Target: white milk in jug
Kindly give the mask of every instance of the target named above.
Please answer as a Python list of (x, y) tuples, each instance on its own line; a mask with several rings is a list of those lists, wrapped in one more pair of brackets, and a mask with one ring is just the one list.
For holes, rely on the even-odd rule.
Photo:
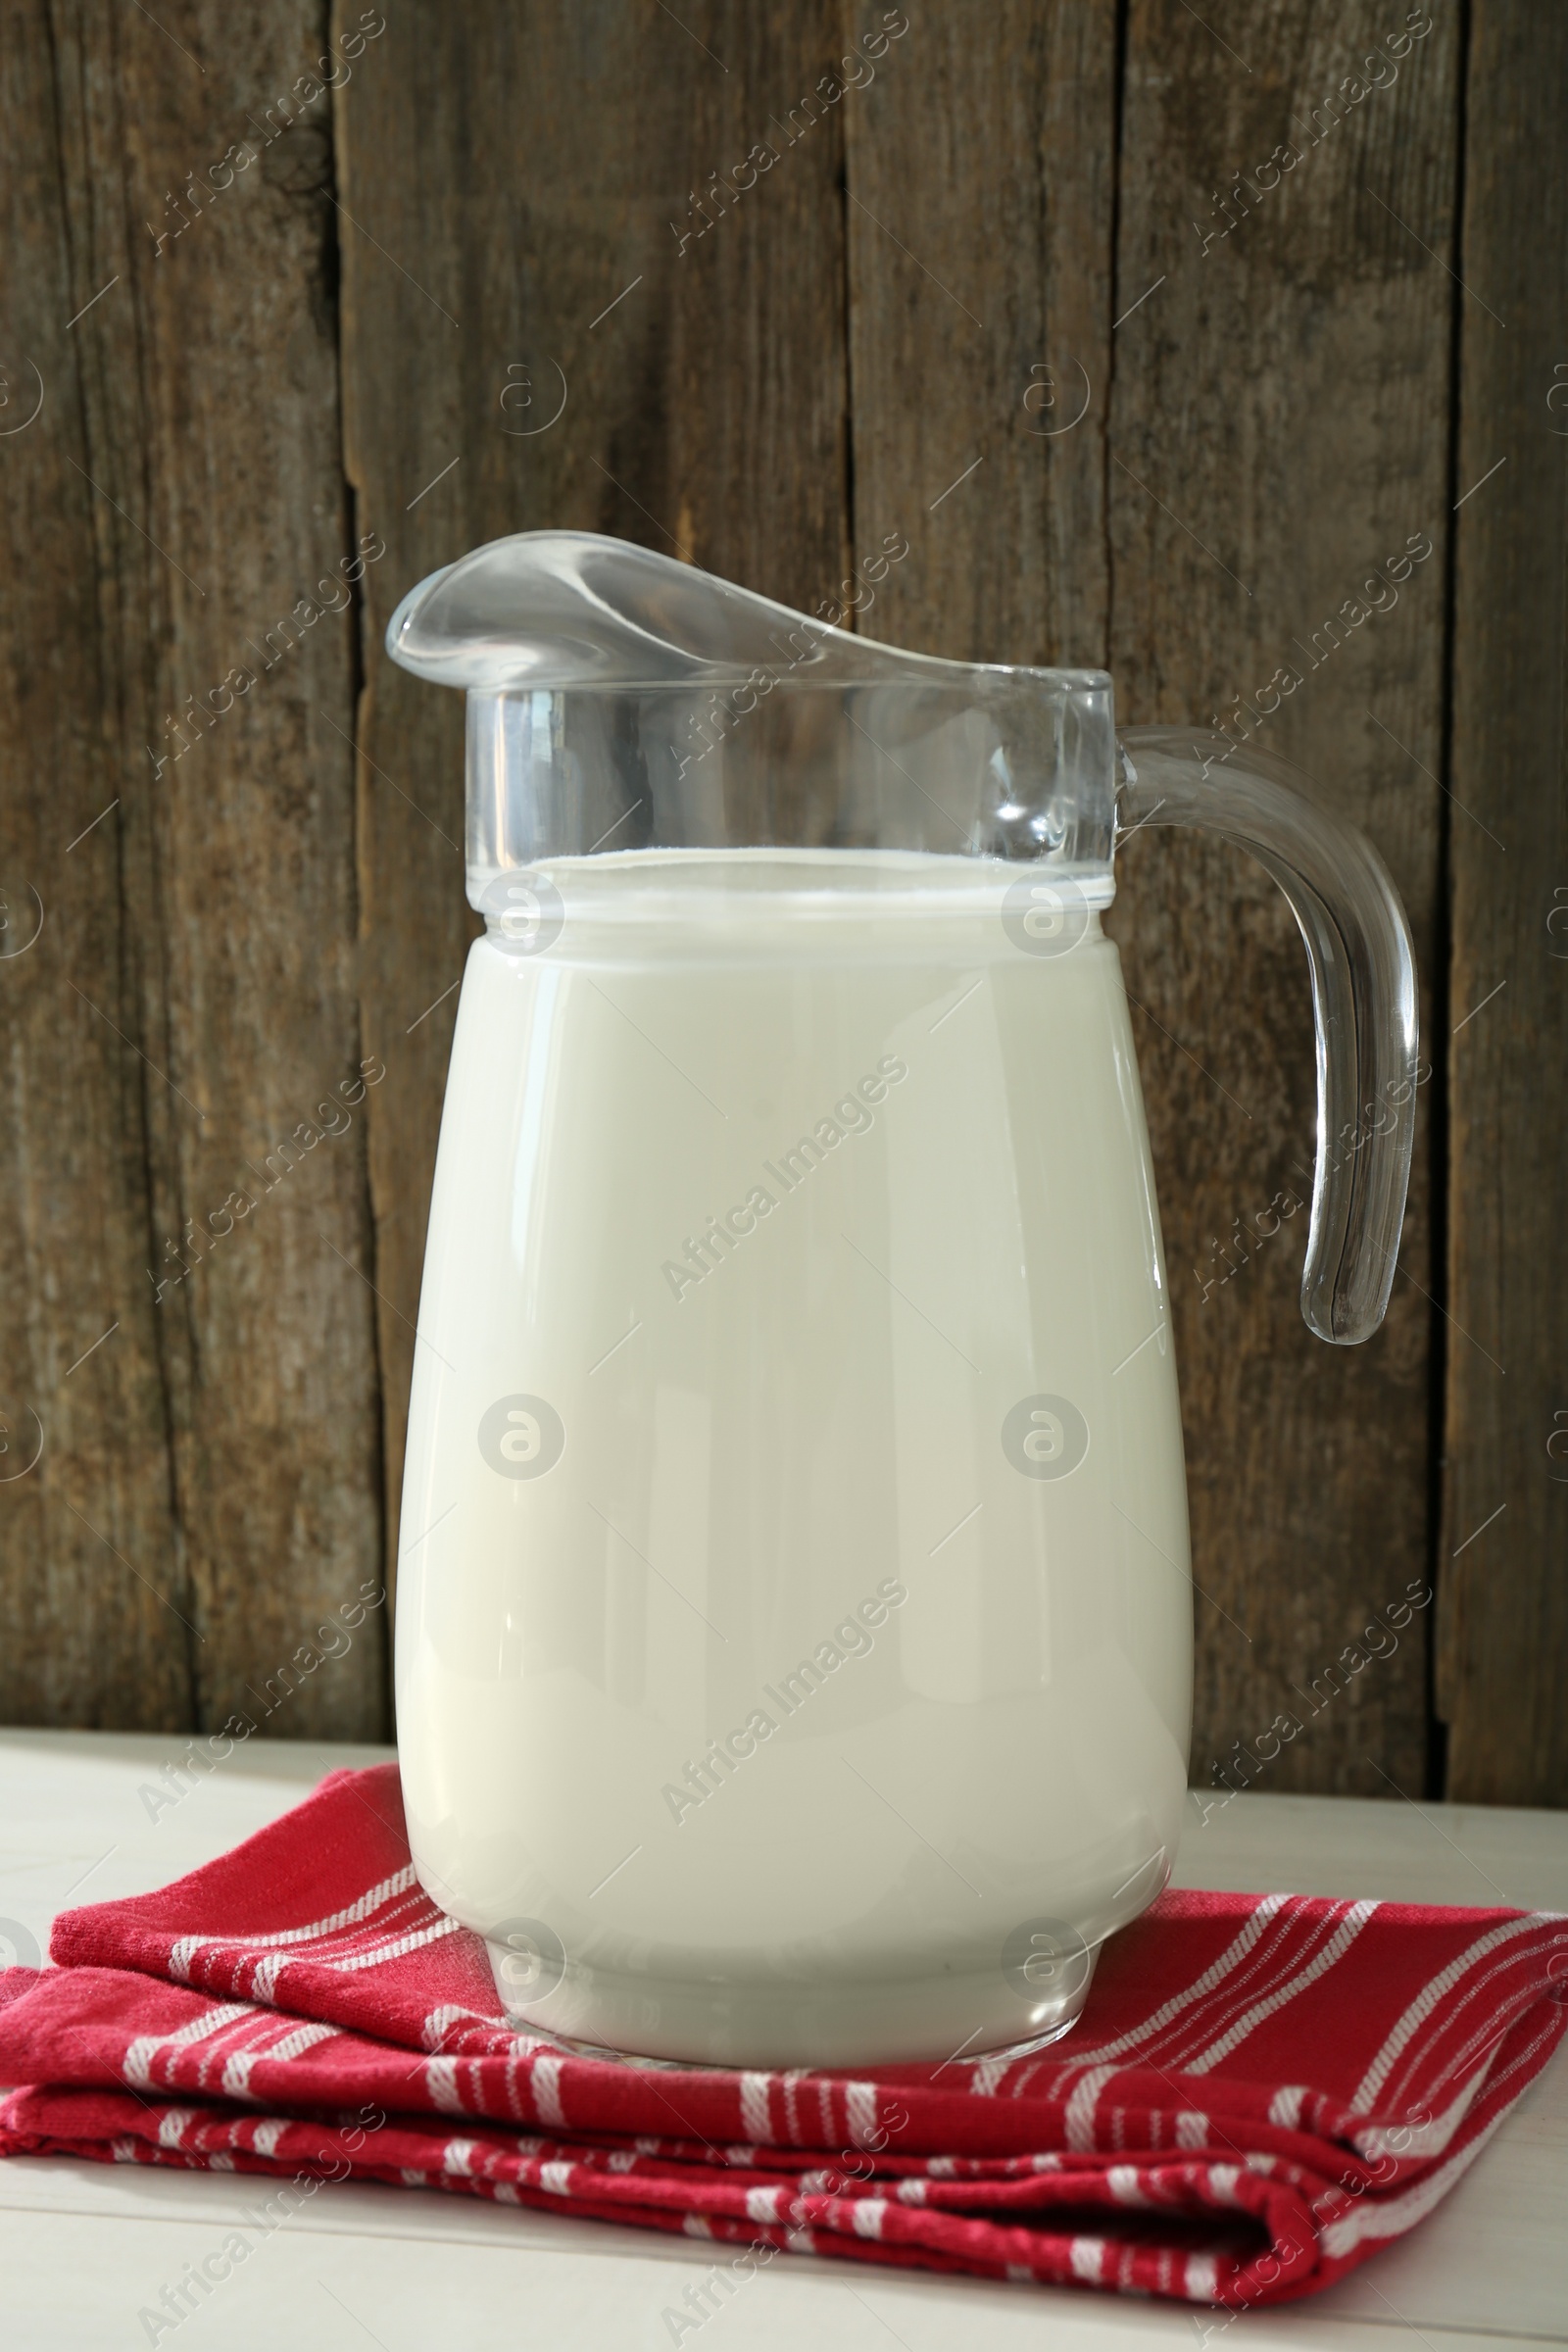
[(1164, 1271), (1119, 959), (1088, 903), (1062, 937), (1019, 929), (1016, 869), (967, 858), (753, 851), (609, 856), (552, 866), (533, 930), (471, 947), (453, 1050), (416, 1348), (397, 1592), (398, 1731), (413, 1854), (433, 1898), (522, 1962), (514, 2012), (541, 2032), (671, 2059), (763, 2065), (937, 2059), (1017, 2042), (1054, 2015), (1028, 1953), (1092, 1948), (1157, 1892), (1175, 1848), (1186, 1781), (1192, 1615), (1182, 1445)]

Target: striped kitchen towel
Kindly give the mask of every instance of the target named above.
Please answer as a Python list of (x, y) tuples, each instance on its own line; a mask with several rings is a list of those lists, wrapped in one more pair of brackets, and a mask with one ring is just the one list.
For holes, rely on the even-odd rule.
[(74, 1910), (55, 1923), (51, 1969), (0, 1976), (0, 2082), (23, 2084), (0, 2109), (0, 2151), (282, 2175), (296, 2199), (340, 2177), (446, 2189), (700, 2236), (737, 2278), (784, 2252), (1166, 2295), (1237, 2308), (1315, 2292), (1428, 2214), (1475, 2158), (1554, 2048), (1568, 2017), (1568, 1918), (1539, 1914), (1200, 1892), (1170, 1893), (1105, 1947), (1083, 2020), (1045, 2054), (850, 2074), (664, 2069), (588, 2057), (507, 2028), (481, 1943), (423, 1895), (409, 1860), (396, 1766), (333, 1773), (304, 1803), (228, 1855), (155, 1894)]

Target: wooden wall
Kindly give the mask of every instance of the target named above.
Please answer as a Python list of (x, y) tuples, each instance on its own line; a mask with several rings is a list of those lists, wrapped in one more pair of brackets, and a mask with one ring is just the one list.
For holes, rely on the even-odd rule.
[[(1521, 1), (1298, 0), (1001, 0), (994, 8), (842, 9), (826, 0), (346, 6), (4, 0), (10, 260), (0, 326), (6, 771), (1, 825), (0, 1720), (189, 1729), (243, 1711), (277, 1734), (386, 1736), (388, 1607), (318, 1668), (301, 1656), (328, 1613), (396, 1576), (398, 1480), (434, 1139), (463, 952), (461, 707), (389, 666), (380, 637), (406, 587), (482, 539), (552, 523), (639, 538), (792, 603), (813, 604), (888, 530), (911, 542), (865, 625), (892, 641), (959, 657), (1108, 664), (1125, 721), (1223, 716), (1286, 667), (1300, 679), (1264, 733), (1378, 842), (1406, 900), (1420, 953), (1425, 1085), (1410, 1211), (1388, 1328), (1360, 1351), (1323, 1348), (1298, 1317), (1303, 1217), (1238, 1258), (1233, 1240), (1309, 1168), (1313, 1064), (1304, 957), (1268, 878), (1223, 848), (1150, 831), (1125, 852), (1114, 922), (1133, 995), (1178, 1322), (1194, 1521), (1200, 1675), (1192, 1777), (1204, 1788), (1284, 1711), (1301, 1724), (1261, 1786), (1568, 1802), (1568, 1370), (1562, 1114), (1568, 1062), (1568, 838), (1563, 809), (1564, 470), (1568, 464), (1568, 25)], [(1316, 634), (1386, 560), (1419, 539), (1431, 552), (1332, 653)], [(1321, 1701), (1328, 1665), (1412, 1585), (1437, 1599)], [(734, 172), (757, 147), (774, 160), (737, 196)]]

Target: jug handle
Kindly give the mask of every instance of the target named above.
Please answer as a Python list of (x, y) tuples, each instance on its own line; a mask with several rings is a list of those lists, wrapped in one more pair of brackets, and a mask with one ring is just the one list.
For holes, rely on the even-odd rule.
[(1310, 964), (1316, 1041), (1317, 1129), (1315, 1176), (1300, 1298), (1304, 1321), (1324, 1341), (1353, 1345), (1373, 1336), (1388, 1305), (1403, 1220), (1414, 1129), (1418, 1037), (1416, 974), (1409, 928), (1399, 898), (1377, 853), (1359, 831), (1325, 812), (1299, 788), (1308, 781), (1285, 760), (1239, 746), (1220, 735), (1163, 726), (1121, 730), (1116, 843), (1144, 825), (1194, 825), (1245, 847), (1272, 875), (1293, 908)]

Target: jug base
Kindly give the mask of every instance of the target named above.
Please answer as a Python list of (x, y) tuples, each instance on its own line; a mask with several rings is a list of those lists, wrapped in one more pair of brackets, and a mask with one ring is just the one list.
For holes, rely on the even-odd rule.
[[(573, 2056), (623, 2065), (640, 2070), (700, 2073), (712, 2071), (713, 2061), (651, 2056), (563, 2034), (552, 2034), (529, 2027), (529, 2037), (539, 2044)], [(962, 2065), (979, 2063), (982, 2059), (996, 2069), (1035, 2055), (1065, 2037), (1078, 2025), (1082, 2004), (1077, 2011), (1054, 2025), (1051, 2030), (1001, 2047), (965, 2051), (952, 2063)], [(915, 2064), (924, 2062), (878, 2059), (864, 2064)]]
[(513, 2027), (577, 2055), (642, 2067), (847, 2068), (1009, 2062), (1045, 2049), (1073, 2031), (1085, 2005), (1099, 1954), (1098, 1946), (1081, 1950), (1044, 1997), (1025, 2000), (995, 1973), (824, 1984), (720, 1984), (627, 1976), (574, 1962), (543, 1997), (517, 1996), (514, 1952), (507, 1943), (485, 1943), (497, 1990)]

